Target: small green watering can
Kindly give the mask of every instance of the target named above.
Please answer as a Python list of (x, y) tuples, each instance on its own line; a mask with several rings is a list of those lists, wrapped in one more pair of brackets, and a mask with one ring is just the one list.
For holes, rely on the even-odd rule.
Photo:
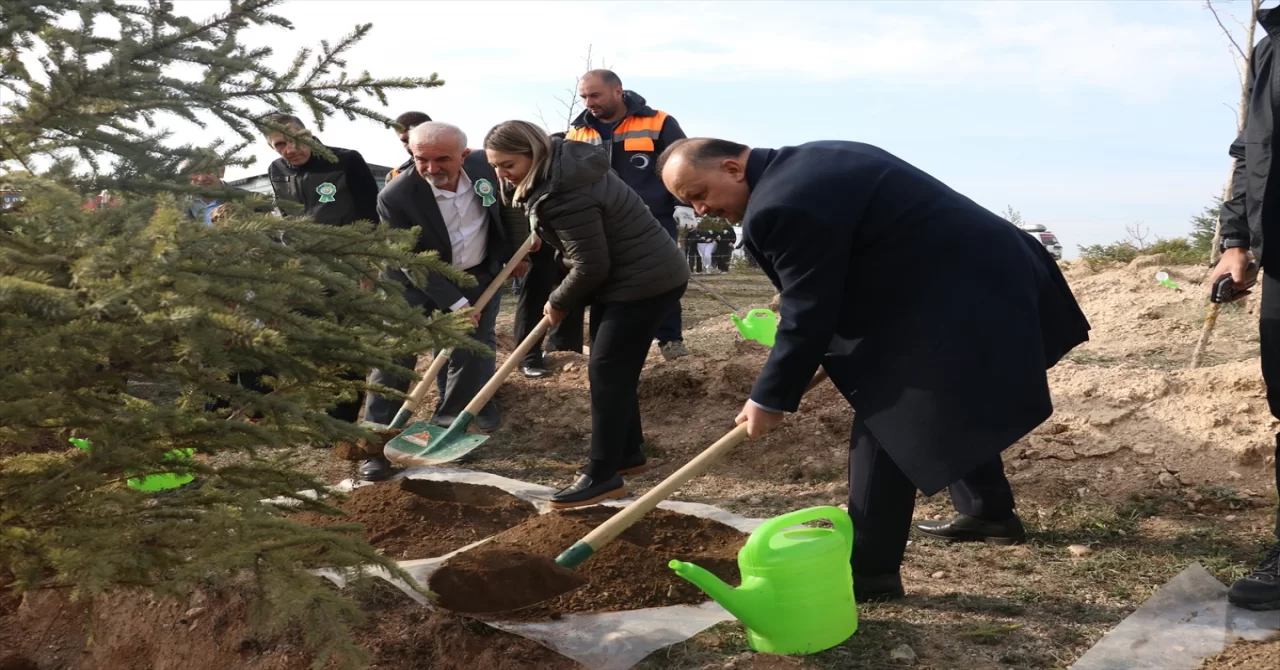
[(777, 327), (777, 317), (773, 311), (765, 309), (754, 309), (747, 313), (746, 318), (741, 318), (734, 314), (730, 316), (745, 340), (752, 340), (769, 347), (774, 346)]
[[(737, 556), (743, 584), (734, 589), (699, 566), (672, 560), (669, 565), (679, 576), (698, 587), (746, 625), (749, 644), (756, 652), (791, 655), (812, 654), (838, 645), (853, 635), (857, 628), (857, 616), (850, 560), (853, 541), (853, 524), (847, 513), (834, 506), (821, 506), (795, 511), (767, 521), (754, 531)], [(787, 528), (820, 519), (830, 520), (834, 528)]]
[[(153, 492), (177, 488), (193, 481), (194, 475), (190, 473), (183, 474), (169, 473), (164, 473), (138, 478), (131, 478), (127, 480), (127, 485), (131, 488), (145, 492)], [(195, 450), (190, 448), (167, 452), (166, 460), (172, 461), (176, 464), (190, 463)], [(84, 451), (90, 451), (90, 442), (82, 438), (70, 438), (70, 442)]]

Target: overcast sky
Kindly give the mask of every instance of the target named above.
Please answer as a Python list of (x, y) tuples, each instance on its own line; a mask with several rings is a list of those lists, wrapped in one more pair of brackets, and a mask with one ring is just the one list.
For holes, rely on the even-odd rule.
[[(1059, 234), (1069, 257), (1082, 245), (1123, 238), (1125, 225), (1140, 221), (1158, 236), (1185, 235), (1191, 219), (1220, 193), (1230, 165), (1226, 150), (1234, 134), (1239, 83), (1229, 44), (1200, 0), (910, 2), (470, 2), (295, 0), (278, 11), (296, 25), (293, 31), (263, 28), (255, 33), (275, 47), (282, 68), (299, 47), (342, 36), (357, 22), (373, 22), (372, 34), (348, 58), (350, 70), (384, 76), (440, 74), (445, 87), (390, 96), (389, 117), (414, 108), (464, 128), (474, 148), (493, 124), (514, 118), (563, 124), (562, 99), (583, 67), (587, 48), (620, 75), (626, 86), (677, 118), (690, 136), (720, 136), (756, 146), (779, 146), (836, 138), (872, 143), (900, 156), (996, 212), (1010, 206)], [(372, 123), (332, 120), (319, 136), (329, 145), (359, 150), (371, 164), (398, 165), (406, 156), (390, 132)], [(191, 16), (209, 14), (223, 3), (193, 0), (175, 4)], [(262, 172), (274, 155), (262, 144), (253, 169), (230, 172), (229, 179)], [(1221, 2), (1223, 9), (1244, 20), (1248, 2)], [(1243, 29), (1225, 17), (1242, 41)]]

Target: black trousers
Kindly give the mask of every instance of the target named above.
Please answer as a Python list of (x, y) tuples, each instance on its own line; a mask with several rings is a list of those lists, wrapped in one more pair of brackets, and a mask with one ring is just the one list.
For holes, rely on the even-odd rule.
[[(228, 381), (247, 389), (264, 395), (273, 391), (264, 385), (261, 380), (263, 376), (270, 376), (274, 374), (266, 371), (257, 372), (241, 372), (232, 374)], [(361, 390), (355, 400), (338, 404), (327, 412), (330, 417), (349, 423), (356, 423), (359, 418), (360, 409), (364, 402), (365, 393)], [(225, 399), (219, 398), (206, 404), (206, 411), (214, 411), (228, 407), (230, 403)], [(363, 381), (364, 377), (354, 372), (343, 377), (350, 381)], [(252, 418), (261, 418), (256, 413)]]
[[(542, 318), (544, 306), (553, 290), (567, 273), (555, 259), (555, 248), (544, 242), (539, 251), (529, 255), (532, 267), (524, 279), (515, 314), (514, 329), (517, 344), (524, 340)], [(552, 349), (556, 351), (569, 351), (581, 353), (583, 349), (583, 326), (585, 309), (579, 308), (571, 311), (559, 325), (551, 329), (546, 337), (540, 340), (530, 351), (523, 362), (525, 365), (540, 363), (544, 340), (549, 340)]]
[(599, 304), (590, 308), (589, 323), (591, 346), (588, 368), (592, 418), (590, 458), (586, 473), (596, 480), (613, 478), (620, 463), (640, 450), (643, 440), (637, 385), (652, 341), (661, 324), (684, 293), (686, 284), (654, 297), (636, 301)]
[[(437, 376), (437, 402), (433, 419), (455, 419), (493, 376), (496, 366), (494, 356), (483, 356), (471, 351), (457, 349), (452, 352), (447, 363)], [(495, 351), (495, 325), (501, 302), (502, 291), (498, 290), (481, 313), (480, 323), (469, 336)], [(403, 402), (371, 392), (365, 410), (366, 421), (387, 425), (393, 421)], [(467, 270), (477, 281), (476, 285), (460, 289), (461, 294), (474, 304), (496, 276), (487, 270), (487, 263), (480, 267)], [(380, 384), (404, 393), (410, 391), (410, 379), (396, 376), (389, 371), (374, 369), (370, 375), (371, 383)], [(429, 311), (435, 308), (421, 291), (411, 290), (405, 294), (408, 304)], [(398, 365), (412, 369), (417, 361), (418, 356), (407, 356), (397, 361)], [(481, 415), (498, 411), (492, 398), (480, 411)], [(439, 355), (441, 350), (435, 350), (432, 355)]]
[[(873, 575), (899, 572), (911, 526), (917, 489), (878, 442), (863, 422), (855, 417), (851, 433), (849, 457), (849, 512), (855, 531), (852, 562), (855, 575)], [(1001, 461), (998, 457), (948, 487), (952, 502), (959, 513), (992, 521), (1008, 520), (1014, 513), (1014, 498)]]
[[(1280, 277), (1264, 273), (1261, 280), (1262, 293), (1260, 303), (1260, 342), (1262, 371), (1270, 410), (1273, 416), (1280, 419)], [(1280, 435), (1277, 435), (1275, 474), (1278, 489), (1280, 487)], [(1280, 539), (1280, 512), (1278, 512), (1275, 524), (1275, 535)]]

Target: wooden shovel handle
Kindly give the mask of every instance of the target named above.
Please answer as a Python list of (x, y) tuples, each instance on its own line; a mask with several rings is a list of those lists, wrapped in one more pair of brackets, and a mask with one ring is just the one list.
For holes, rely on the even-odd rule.
[[(452, 352), (452, 348), (441, 351), (434, 357), (430, 366), (404, 402), (397, 416), (411, 414), (425, 396), (440, 371), (444, 366)], [(532, 231), (529, 236), (517, 250), (509, 262), (505, 265), (472, 307), (477, 311), (482, 311), (505, 282), (515, 268), (528, 254), (537, 236)]]
[[(722, 456), (747, 438), (747, 424), (737, 426), (656, 486), (589, 533), (581, 541), (597, 551), (610, 542), (690, 480), (704, 472)], [(806, 389), (806, 393), (827, 378), (826, 370), (820, 369)]]
[(486, 405), (513, 370), (517, 367), (532, 348), (544, 335), (551, 325), (550, 317), (544, 316), (530, 333), (508, 357), (496, 371), (493, 376), (467, 405), (464, 411), (474, 416)]

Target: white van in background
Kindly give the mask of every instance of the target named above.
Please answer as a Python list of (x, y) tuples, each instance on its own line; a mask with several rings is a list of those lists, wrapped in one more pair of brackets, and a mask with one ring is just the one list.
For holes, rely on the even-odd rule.
[(1021, 229), (1040, 241), (1057, 261), (1062, 259), (1062, 247), (1055, 235), (1047, 230), (1043, 224), (1024, 223), (1017, 226)]

